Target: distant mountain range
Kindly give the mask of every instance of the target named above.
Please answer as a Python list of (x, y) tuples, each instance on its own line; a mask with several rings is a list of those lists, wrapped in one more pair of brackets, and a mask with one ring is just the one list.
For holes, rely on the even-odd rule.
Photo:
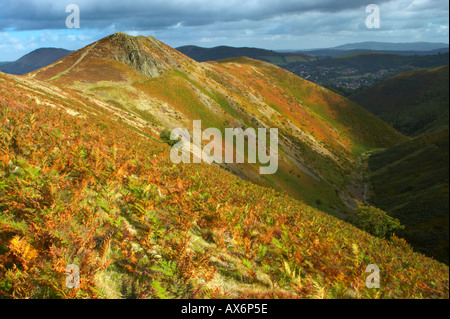
[(446, 47), (448, 48), (444, 48), (427, 51), (416, 51), (394, 50), (375, 50), (355, 49), (349, 50), (327, 49), (321, 49), (315, 50), (301, 51), (298, 53), (307, 54), (313, 56), (317, 58), (324, 57), (334, 57), (338, 56), (358, 53), (367, 52), (382, 53), (400, 55), (408, 56), (415, 55), (434, 55), (448, 53), (450, 48)]
[(316, 57), (325, 57), (323, 56), (331, 57), (348, 54), (371, 51), (403, 55), (432, 55), (442, 53), (449, 53), (449, 44), (445, 43), (413, 42), (415, 43), (399, 43), (377, 42), (362, 42), (360, 43), (346, 44), (330, 48), (326, 48), (302, 50), (298, 50), (293, 52), (301, 53)]
[(387, 50), (394, 51), (431, 51), (435, 50), (449, 47), (449, 43), (439, 43), (423, 42), (401, 43), (375, 42), (363, 42), (359, 43), (347, 44), (339, 46), (333, 48), (335, 49), (342, 50), (368, 50), (383, 51)]
[(220, 46), (211, 48), (207, 48), (195, 46), (186, 46), (178, 47), (177, 50), (199, 62), (212, 61), (228, 58), (244, 56), (269, 62), (279, 65), (284, 63), (314, 61), (316, 57), (331, 57), (343, 55), (370, 51), (388, 53), (402, 55), (432, 55), (449, 52), (449, 44), (443, 43), (416, 42), (412, 43), (364, 42), (359, 43), (346, 44), (335, 47), (305, 50), (284, 50), (276, 51), (257, 48), (250, 48), (244, 47), (240, 48), (225, 46)]
[(0, 71), (5, 73), (18, 75), (22, 75), (36, 70), (51, 64), (71, 53), (72, 51), (56, 48), (40, 48), (29, 53), (22, 57), (16, 61), (12, 62), (0, 62)]

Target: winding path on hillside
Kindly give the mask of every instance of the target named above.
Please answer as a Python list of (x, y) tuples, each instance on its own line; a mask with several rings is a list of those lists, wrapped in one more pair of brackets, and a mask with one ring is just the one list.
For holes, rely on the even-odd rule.
[(95, 42), (93, 45), (89, 46), (78, 60), (71, 66), (67, 69), (58, 74), (47, 81), (51, 81), (50, 82), (68, 73), (69, 72), (82, 61), (97, 44), (99, 42)]

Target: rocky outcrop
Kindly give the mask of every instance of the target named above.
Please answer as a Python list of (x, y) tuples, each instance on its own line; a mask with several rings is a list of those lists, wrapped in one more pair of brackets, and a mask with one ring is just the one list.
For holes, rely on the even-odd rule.
[(165, 63), (146, 52), (143, 48), (143, 46), (137, 38), (128, 35), (124, 33), (116, 33), (110, 37), (111, 45), (115, 50), (111, 53), (113, 59), (123, 62), (144, 75), (151, 77), (157, 77), (166, 70), (168, 69)]

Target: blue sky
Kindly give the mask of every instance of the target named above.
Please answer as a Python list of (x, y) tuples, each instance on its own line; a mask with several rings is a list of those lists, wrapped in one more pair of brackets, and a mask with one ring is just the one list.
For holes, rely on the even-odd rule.
[[(0, 0), (0, 61), (12, 61), (35, 49), (43, 47), (53, 47), (76, 50), (115, 32), (121, 31), (133, 35), (152, 35), (173, 47), (190, 44), (208, 47), (223, 45), (258, 47), (270, 49), (303, 49), (329, 47), (348, 43), (370, 41), (399, 42), (416, 42), (423, 41), (448, 43), (449, 33), (449, 6), (447, 0), (345, 0), (341, 1), (321, 0), (229, 0), (225, 1), (203, 0), (137, 0), (133, 1), (81, 0)], [(379, 5), (380, 11), (381, 27), (377, 29), (368, 29), (365, 24), (368, 14), (364, 8), (371, 3)], [(67, 17), (66, 8), (70, 4), (76, 4), (80, 9), (80, 29), (67, 29), (65, 23)]]

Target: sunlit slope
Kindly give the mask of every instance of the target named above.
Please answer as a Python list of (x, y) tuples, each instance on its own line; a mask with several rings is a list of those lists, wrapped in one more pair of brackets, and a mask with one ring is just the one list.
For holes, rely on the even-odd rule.
[(402, 135), (353, 102), (333, 92), (268, 63), (245, 58), (222, 60), (221, 64), (225, 70), (225, 74), (230, 73), (244, 83), (245, 87), (261, 97), (261, 103), (273, 108), (273, 118), (280, 121), (288, 120), (309, 133), (328, 149), (339, 155), (355, 157), (368, 148), (380, 147), (393, 145), (405, 139)]
[(292, 196), (334, 214), (346, 214), (354, 205), (354, 198), (362, 199), (360, 175), (357, 169), (359, 155), (367, 149), (392, 146), (406, 138), (360, 107), (342, 97), (270, 64), (246, 58), (241, 58), (209, 63), (198, 63), (151, 37), (133, 37), (120, 33), (112, 35), (74, 53), (53, 65), (28, 75), (64, 87), (68, 87), (96, 97), (114, 105), (147, 122), (149, 127), (159, 132), (166, 128), (184, 127), (192, 131), (192, 120), (202, 120), (203, 129), (210, 127), (219, 128), (223, 133), (225, 128), (279, 128), (280, 152), (279, 168), (276, 174), (264, 176), (259, 174), (258, 165), (250, 164), (237, 165), (231, 164), (224, 167), (242, 178), (286, 192)]
[[(342, 221), (282, 194), (244, 181), (214, 166), (203, 164), (173, 164), (169, 159), (169, 147), (153, 137), (151, 129), (115, 106), (67, 89), (62, 90), (47, 83), (0, 74), (0, 292), (3, 297), (24, 298), (237, 298), (377, 298), (448, 298), (448, 267), (411, 250), (399, 240), (394, 244), (371, 236)], [(381, 271), (381, 289), (366, 289), (365, 284), (368, 264), (377, 264)], [(80, 289), (67, 289), (66, 284), (66, 267), (69, 263), (80, 267)]]

